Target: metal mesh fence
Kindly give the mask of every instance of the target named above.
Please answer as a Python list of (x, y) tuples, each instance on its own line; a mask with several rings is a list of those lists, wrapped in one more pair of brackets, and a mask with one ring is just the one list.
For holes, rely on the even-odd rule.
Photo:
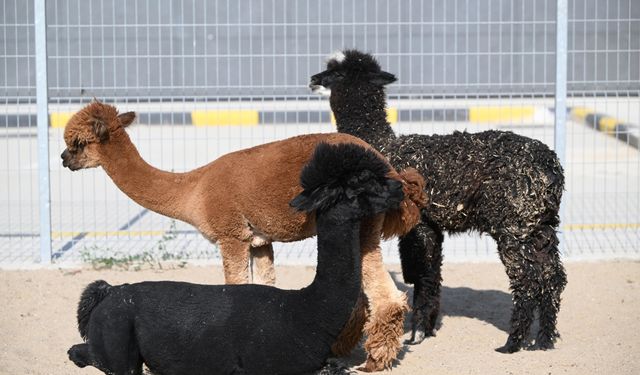
[[(388, 88), (390, 118), (397, 133), (447, 134), (455, 130), (479, 131), (490, 129), (510, 130), (553, 145), (556, 44), (556, 1), (544, 0), (367, 1), (363, 0), (298, 1), (290, 0), (160, 0), (57, 0), (46, 2), (50, 128), (52, 253), (54, 262), (119, 258), (218, 259), (217, 250), (191, 227), (146, 210), (128, 199), (100, 168), (72, 173), (61, 166), (59, 155), (65, 146), (61, 135), (68, 117), (94, 97), (116, 104), (121, 111), (136, 111), (140, 118), (128, 131), (144, 159), (157, 168), (173, 171), (187, 171), (234, 150), (305, 133), (333, 131), (327, 101), (311, 94), (307, 87), (309, 76), (322, 70), (325, 57), (334, 50), (353, 47), (374, 53), (385, 70), (395, 73), (400, 80)], [(637, 257), (640, 252), (640, 163), (637, 143), (640, 120), (640, 4), (631, 0), (569, 0), (568, 68), (567, 181), (562, 229), (566, 256), (574, 258)], [(17, 0), (3, 2), (3, 55), (0, 59), (0, 100), (1, 142), (7, 146), (0, 153), (0, 174), (2, 181), (0, 223), (0, 264), (32, 263), (38, 260), (37, 139), (35, 135), (35, 50), (32, 6)], [(449, 260), (496, 259), (494, 242), (488, 237), (469, 234), (445, 239), (445, 252)], [(277, 262), (315, 262), (313, 241), (276, 246)], [(398, 261), (394, 242), (385, 244), (387, 261)]]
[(37, 148), (34, 129), (36, 125), (35, 118), (35, 55), (33, 4), (14, 1), (3, 1), (0, 7), (0, 34), (2, 55), (0, 59), (0, 139), (1, 145), (0, 151), (0, 263), (32, 263), (38, 261), (38, 239), (39, 233), (38, 210)]

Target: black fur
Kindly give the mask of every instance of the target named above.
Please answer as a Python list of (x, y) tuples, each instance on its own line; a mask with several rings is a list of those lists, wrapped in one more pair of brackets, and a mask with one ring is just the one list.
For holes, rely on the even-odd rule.
[[(355, 307), (361, 288), (361, 272), (359, 234), (360, 220), (380, 211), (397, 207), (403, 197), (401, 184), (385, 178), (388, 168), (373, 153), (355, 145), (320, 145), (301, 176), (305, 191), (293, 201), (296, 207), (307, 210), (317, 209), (318, 257), (317, 273), (313, 283), (301, 290), (283, 290), (263, 285), (201, 285), (178, 282), (145, 282), (111, 287), (103, 281), (92, 282), (83, 292), (78, 309), (78, 326), (86, 343), (75, 345), (68, 350), (69, 357), (78, 367), (93, 366), (108, 374), (141, 374), (143, 362), (155, 374), (297, 374), (321, 370), (328, 374), (347, 374), (346, 369), (333, 365), (323, 366), (331, 353), (330, 349)], [(332, 162), (330, 168), (322, 164)]]
[(422, 213), (422, 222), (399, 241), (403, 273), (406, 283), (414, 283), (413, 328), (411, 343), (418, 343), (433, 332), (439, 312), (443, 232), (456, 232), (476, 231), (489, 234), (497, 241), (499, 254), (509, 276), (514, 301), (509, 338), (506, 345), (497, 350), (507, 352), (518, 351), (526, 339), (536, 308), (540, 314), (540, 328), (535, 345), (542, 349), (552, 348), (557, 337), (556, 318), (560, 304), (560, 296), (566, 284), (566, 275), (559, 257), (556, 232), (559, 222), (558, 214), (564, 183), (563, 170), (555, 153), (542, 143), (510, 132), (488, 131), (477, 133), (455, 132), (449, 135), (413, 135), (396, 136), (386, 119), (384, 84), (395, 81), (395, 77), (383, 71), (371, 55), (352, 50), (344, 52), (343, 62), (333, 60), (327, 63), (327, 70), (311, 77), (311, 88), (323, 86), (331, 90), (330, 104), (337, 121), (338, 131), (357, 136), (371, 144), (387, 157), (396, 169), (414, 167), (425, 176), (429, 205)]

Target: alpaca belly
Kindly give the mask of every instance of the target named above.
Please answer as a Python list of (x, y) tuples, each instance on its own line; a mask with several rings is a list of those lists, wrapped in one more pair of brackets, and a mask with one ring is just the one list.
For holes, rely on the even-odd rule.
[(297, 241), (314, 236), (316, 233), (316, 228), (315, 215), (296, 215), (295, 220), (270, 220), (262, 223), (252, 222), (245, 218), (245, 225), (242, 231), (242, 240), (250, 242), (252, 247), (257, 247), (267, 245), (273, 242), (288, 242)]
[(258, 247), (267, 245), (271, 243), (272, 239), (266, 234), (251, 224), (248, 221), (242, 231), (242, 240), (246, 241), (250, 243), (252, 247)]

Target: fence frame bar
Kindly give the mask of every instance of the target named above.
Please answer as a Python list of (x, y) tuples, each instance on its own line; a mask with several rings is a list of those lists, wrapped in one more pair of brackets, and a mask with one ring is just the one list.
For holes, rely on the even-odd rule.
[(36, 90), (37, 124), (38, 181), (39, 197), (39, 218), (40, 264), (50, 264), (52, 251), (51, 236), (51, 202), (50, 179), (49, 148), (48, 90), (47, 64), (46, 7), (45, 0), (34, 0), (35, 55), (36, 69)]
[[(556, 19), (556, 49), (555, 86), (554, 137), (554, 149), (564, 169), (566, 169), (566, 129), (567, 107), (566, 103), (567, 95), (567, 73), (568, 65), (567, 61), (568, 35), (568, 0), (557, 0)], [(558, 238), (560, 242), (559, 247), (563, 253), (565, 249), (564, 238), (560, 231)], [(560, 210), (560, 218), (564, 218), (564, 199), (561, 203)]]

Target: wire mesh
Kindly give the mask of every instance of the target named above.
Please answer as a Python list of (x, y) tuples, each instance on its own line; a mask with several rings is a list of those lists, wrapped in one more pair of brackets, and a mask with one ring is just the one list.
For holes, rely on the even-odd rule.
[[(393, 128), (399, 133), (447, 134), (455, 130), (480, 131), (488, 129), (509, 130), (553, 144), (553, 102), (555, 63), (555, 0), (366, 1), (362, 0), (297, 1), (291, 0), (102, 0), (47, 0), (49, 72), (52, 223), (52, 249), (54, 262), (156, 256), (174, 259), (219, 259), (218, 250), (189, 225), (152, 213), (126, 197), (101, 168), (74, 172), (62, 168), (59, 157), (65, 146), (62, 137), (65, 119), (93, 98), (116, 104), (121, 111), (136, 111), (140, 116), (128, 132), (143, 158), (158, 169), (180, 172), (200, 166), (227, 152), (304, 133), (335, 131), (330, 122), (328, 102), (308, 92), (308, 77), (322, 70), (325, 57), (334, 50), (353, 47), (374, 53), (385, 70), (395, 73), (400, 80), (389, 87), (389, 106), (397, 117)], [(567, 124), (567, 187), (562, 227), (567, 257), (582, 258), (638, 257), (640, 240), (639, 157), (632, 137), (615, 137), (589, 125), (595, 114), (612, 118), (625, 125), (617, 130), (637, 137), (640, 120), (640, 4), (631, 0), (574, 0), (569, 2), (569, 120)], [(0, 60), (4, 133), (0, 140), (8, 146), (0, 157), (0, 175), (7, 192), (2, 194), (0, 263), (34, 262), (37, 255), (37, 181), (35, 171), (35, 66), (33, 62), (33, 10), (10, 0), (3, 2), (3, 55)], [(448, 260), (497, 260), (494, 242), (487, 236), (467, 234), (446, 239), (444, 247)], [(277, 263), (314, 263), (313, 241), (276, 246)], [(257, 119), (241, 125), (194, 126), (198, 117), (210, 111), (257, 114)], [(394, 242), (385, 243), (385, 261), (398, 261)]]
[(35, 81), (33, 73), (35, 68), (34, 41), (34, 20), (33, 5), (9, 0), (0, 4), (0, 30), (2, 42), (0, 46), (2, 53), (0, 60), (0, 141), (2, 145), (0, 151), (0, 263), (31, 264), (39, 260), (38, 234), (38, 193), (36, 131), (34, 98)]

